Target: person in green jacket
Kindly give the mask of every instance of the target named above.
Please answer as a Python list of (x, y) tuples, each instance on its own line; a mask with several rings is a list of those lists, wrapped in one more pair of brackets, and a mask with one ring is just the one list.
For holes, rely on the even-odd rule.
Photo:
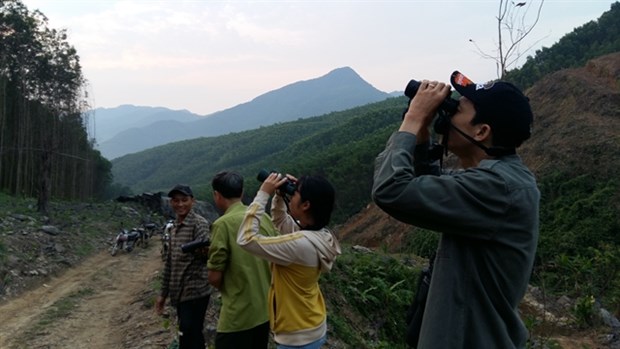
[(412, 98), (399, 130), (391, 136), (385, 149), (376, 159), (372, 198), (381, 209), (401, 221), (441, 233), (417, 347), (421, 349), (498, 348), (525, 348), (528, 336), (526, 328), (519, 316), (518, 306), (526, 291), (534, 261), (539, 231), (539, 209), (540, 193), (534, 176), (516, 153), (516, 149), (530, 136), (533, 114), (527, 97), (512, 84), (501, 81), (476, 84), (456, 70), (451, 77), (451, 84), (461, 96), (454, 111), (443, 116), (443, 123), (435, 123), (435, 131), (443, 136), (443, 142), (458, 159), (462, 170), (440, 173), (440, 160), (430, 149), (430, 127), (439, 108), (444, 112), (451, 85), (423, 80)]
[[(207, 266), (209, 283), (220, 291), (222, 304), (220, 311), (215, 342), (215, 348), (220, 349), (267, 349), (269, 338), (269, 327), (267, 301), (271, 275), (268, 262), (253, 256), (239, 247), (235, 241), (247, 207), (242, 203), (243, 185), (243, 177), (235, 172), (219, 172), (212, 180), (213, 196), (216, 208), (224, 214), (211, 225), (211, 241)], [(261, 234), (268, 236), (277, 234), (268, 216), (264, 218), (261, 225)]]

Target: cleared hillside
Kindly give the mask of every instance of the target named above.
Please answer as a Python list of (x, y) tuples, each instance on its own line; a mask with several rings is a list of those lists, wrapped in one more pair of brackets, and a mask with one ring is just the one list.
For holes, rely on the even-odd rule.
[(539, 177), (549, 175), (555, 172), (561, 172), (572, 176), (587, 174), (597, 179), (617, 178), (619, 174), (620, 142), (620, 52), (591, 60), (583, 68), (562, 70), (544, 78), (527, 91), (535, 114), (535, 120), (532, 139), (525, 143), (521, 152), (524, 159)]

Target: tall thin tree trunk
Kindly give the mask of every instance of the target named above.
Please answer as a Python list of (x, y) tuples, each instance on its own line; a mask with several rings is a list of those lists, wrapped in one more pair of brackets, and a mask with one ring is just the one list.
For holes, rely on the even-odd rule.
[(27, 102), (29, 108), (25, 120), (25, 133), (24, 138), (25, 148), (23, 154), (23, 168), (24, 166), (21, 194), (29, 198), (36, 189), (37, 184), (32, 182), (32, 175), (33, 171), (36, 171), (36, 163), (38, 163), (38, 158), (37, 150), (39, 147), (39, 143), (36, 138), (36, 127), (37, 123), (36, 119), (38, 112), (38, 108), (31, 101)]
[(38, 212), (47, 214), (49, 210), (49, 204), (51, 188), (50, 184), (51, 172), (51, 153), (48, 151), (42, 151), (41, 162), (41, 169), (39, 191), (38, 196), (38, 200), (37, 204)]
[(20, 106), (16, 121), (17, 128), (16, 129), (16, 156), (17, 156), (15, 168), (15, 179), (14, 186), (12, 190), (15, 195), (21, 195), (23, 170), (23, 153), (25, 145), (25, 120), (27, 117), (27, 102), (24, 97), (20, 97), (19, 102)]
[[(4, 170), (3, 166), (5, 154), (4, 152), (5, 150), (4, 144), (6, 128), (5, 127), (5, 123), (7, 112), (8, 99), (7, 96), (7, 79), (3, 77), (0, 77), (0, 179), (4, 176)], [(0, 180), (0, 189), (3, 189), (3, 185), (4, 183)]]

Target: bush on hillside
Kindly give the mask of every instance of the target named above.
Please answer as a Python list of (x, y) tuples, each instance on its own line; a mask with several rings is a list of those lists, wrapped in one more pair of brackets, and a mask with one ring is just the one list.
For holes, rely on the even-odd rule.
[[(413, 297), (419, 271), (407, 265), (400, 260), (392, 256), (371, 252), (357, 252), (349, 248), (343, 248), (343, 253), (337, 260), (331, 273), (325, 274), (325, 280), (320, 283), (327, 298), (330, 302), (329, 307), (328, 321), (336, 336), (352, 347), (361, 348), (404, 348), (405, 313)], [(356, 324), (366, 324), (361, 328), (352, 328)]]
[(595, 182), (587, 175), (570, 178), (560, 173), (544, 178), (540, 184), (542, 196), (540, 237), (538, 251), (538, 259), (535, 272), (537, 276), (533, 281), (544, 285), (548, 291), (573, 297), (584, 297), (595, 296), (616, 313), (620, 315), (620, 238), (620, 219), (617, 214), (618, 209), (615, 205), (619, 188), (617, 181), (613, 180)]

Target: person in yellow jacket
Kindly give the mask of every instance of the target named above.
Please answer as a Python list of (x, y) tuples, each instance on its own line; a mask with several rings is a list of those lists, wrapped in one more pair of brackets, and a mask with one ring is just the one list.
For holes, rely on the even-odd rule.
[[(318, 283), (321, 272), (328, 272), (341, 251), (338, 241), (330, 230), (326, 227), (330, 220), (335, 200), (335, 189), (325, 178), (318, 176), (304, 176), (299, 179), (289, 175), (285, 176), (272, 172), (264, 181), (252, 203), (248, 207), (237, 237), (237, 243), (247, 252), (272, 262), (272, 280), (269, 292), (269, 311), (270, 327), (278, 349), (313, 349), (321, 347), (326, 341), (327, 327), (325, 302)], [(264, 214), (269, 198), (275, 193), (271, 207), (271, 215), (274, 224), (281, 235), (277, 236), (266, 236), (259, 234), (261, 218)], [(288, 183), (295, 183), (296, 189), (290, 197), (276, 189)]]

